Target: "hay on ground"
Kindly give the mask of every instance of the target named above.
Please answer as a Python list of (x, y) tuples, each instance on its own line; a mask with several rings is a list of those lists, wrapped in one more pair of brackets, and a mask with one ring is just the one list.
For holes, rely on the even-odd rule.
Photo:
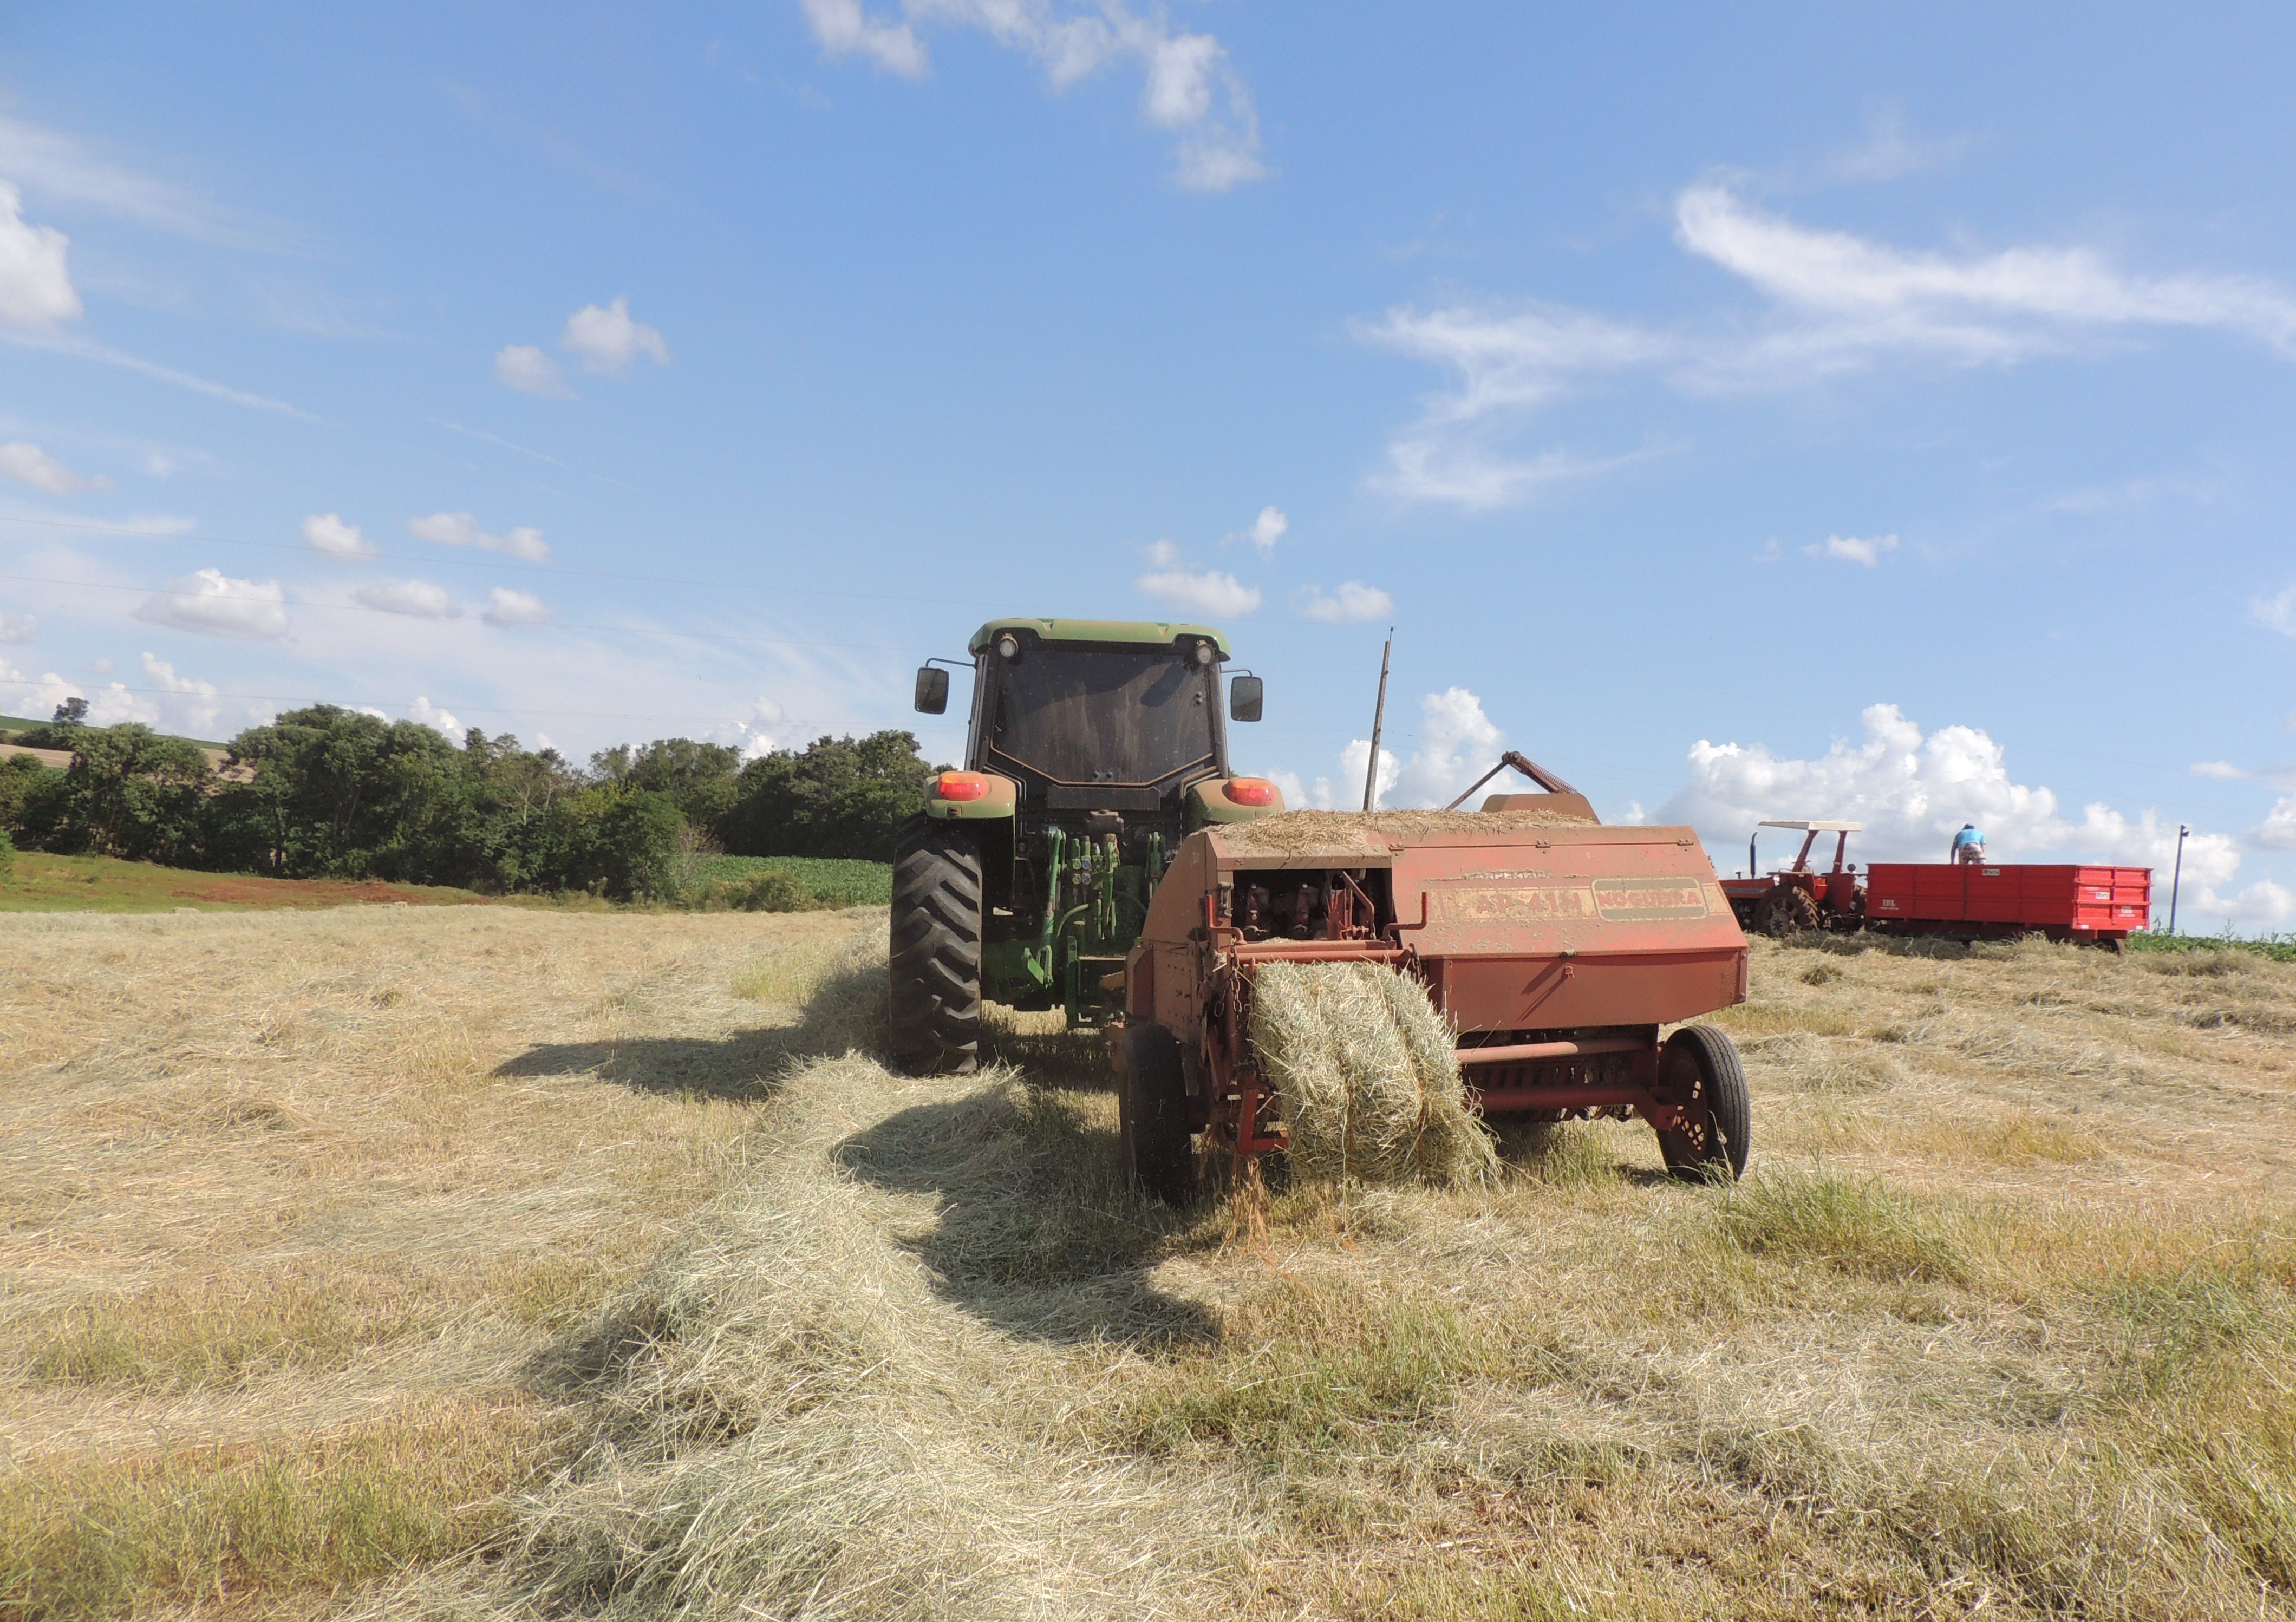
[(1309, 1176), (1371, 1183), (1419, 1182), (1451, 1187), (1488, 1180), (1496, 1174), (1497, 1156), (1489, 1134), (1467, 1110), (1453, 1034), (1416, 981), (1377, 963), (1301, 964), (1275, 963), (1261, 968), (1255, 979), (1250, 1033), (1260, 1063), (1282, 1102), (1289, 1135), (1288, 1163)]
[(1493, 834), (1541, 829), (1595, 826), (1587, 819), (1543, 808), (1487, 812), (1422, 810), (1365, 814), (1327, 811), (1289, 812), (1219, 827), (1216, 833), (1222, 848), (1242, 855), (1292, 855), (1325, 847), (1339, 852), (1385, 856), (1389, 843), (1441, 834)]

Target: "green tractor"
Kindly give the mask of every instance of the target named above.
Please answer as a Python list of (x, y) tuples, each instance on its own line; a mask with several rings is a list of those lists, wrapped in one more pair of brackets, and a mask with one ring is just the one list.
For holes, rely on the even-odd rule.
[[(1165, 865), (1185, 834), (1210, 823), (1246, 820), (1283, 809), (1272, 782), (1231, 775), (1225, 720), (1258, 721), (1262, 710), (1261, 680), (1247, 672), (1222, 680), (1230, 646), (1216, 629), (1168, 623), (1019, 618), (990, 620), (969, 642), (974, 680), (964, 768), (937, 774), (924, 811), (904, 826), (897, 845), (890, 921), (890, 1007), (895, 1057), (912, 1074), (974, 1069), (984, 996), (1021, 1010), (1064, 1009), (1070, 1029), (1102, 1026), (1120, 1011), (1119, 978)], [(936, 716), (947, 710), (950, 661), (931, 661), (917, 672), (915, 709)]]

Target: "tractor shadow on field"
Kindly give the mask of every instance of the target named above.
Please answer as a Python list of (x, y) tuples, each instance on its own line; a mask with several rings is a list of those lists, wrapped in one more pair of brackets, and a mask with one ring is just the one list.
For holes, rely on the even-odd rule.
[(844, 1140), (831, 1158), (863, 1181), (890, 1191), (933, 1196), (941, 1208), (933, 1228), (909, 1241), (944, 1298), (1003, 1334), (1062, 1345), (1108, 1339), (1144, 1348), (1207, 1343), (1218, 1338), (1218, 1320), (1207, 1307), (1160, 1290), (1150, 1276), (1157, 1264), (1188, 1243), (1189, 1216), (1138, 1197), (1125, 1186), (1118, 1169), (1114, 1134), (1086, 1120), (1073, 1103), (1019, 1077), (965, 1096), (905, 1110)]
[(857, 1051), (874, 1054), (883, 1044), (884, 972), (882, 965), (863, 963), (834, 971), (812, 989), (788, 1024), (749, 1028), (721, 1037), (636, 1036), (574, 1043), (538, 1044), (496, 1068), (495, 1077), (507, 1078), (594, 1075), (623, 1086), (660, 1094), (757, 1102), (775, 1094), (795, 1063)]

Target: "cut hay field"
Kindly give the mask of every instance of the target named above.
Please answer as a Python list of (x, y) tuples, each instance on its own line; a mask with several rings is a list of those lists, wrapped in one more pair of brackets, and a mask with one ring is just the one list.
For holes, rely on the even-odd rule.
[(1667, 1182), (1648, 1132), (1603, 1124), (1516, 1137), (1499, 1186), (1466, 1192), (1280, 1190), (1265, 1204), (1166, 1213), (1121, 1189), (1095, 1044), (1008, 1016), (982, 1076), (909, 1082), (873, 1060), (882, 914), (597, 914), (486, 908), (0, 922), (0, 1616), (250, 1615), (477, 1618), (2251, 1618), (2296, 1613), (2296, 967), (2242, 952), (2106, 955), (2035, 944), (1921, 954), (1757, 942), (1752, 1001), (1722, 1018), (1748, 1053), (1757, 1175), (1734, 1190)]

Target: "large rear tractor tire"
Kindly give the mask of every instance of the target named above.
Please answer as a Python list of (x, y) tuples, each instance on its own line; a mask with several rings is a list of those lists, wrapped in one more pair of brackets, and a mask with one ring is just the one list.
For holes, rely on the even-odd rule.
[(1783, 938), (1819, 927), (1820, 913), (1815, 897), (1809, 891), (1793, 884), (1782, 884), (1762, 898), (1758, 910), (1758, 922), (1763, 932), (1774, 938)]
[(979, 847), (957, 824), (918, 815), (904, 825), (897, 841), (890, 912), (890, 1005), (893, 1054), (900, 1068), (911, 1075), (971, 1072), (977, 1067), (982, 996), (983, 892)]
[(1118, 1080), (1120, 1155), (1128, 1180), (1144, 1193), (1172, 1205), (1184, 1204), (1194, 1189), (1194, 1167), (1181, 1054), (1176, 1036), (1163, 1026), (1143, 1020), (1128, 1020), (1121, 1029)]
[(1747, 1164), (1751, 1130), (1751, 1102), (1742, 1061), (1728, 1036), (1712, 1028), (1692, 1026), (1680, 1028), (1665, 1044), (1660, 1057), (1660, 1088), (1665, 1099), (1684, 1108), (1683, 1124), (1677, 1129), (1658, 1134), (1663, 1159), (1675, 1177), (1693, 1182), (1732, 1181), (1742, 1176)]

